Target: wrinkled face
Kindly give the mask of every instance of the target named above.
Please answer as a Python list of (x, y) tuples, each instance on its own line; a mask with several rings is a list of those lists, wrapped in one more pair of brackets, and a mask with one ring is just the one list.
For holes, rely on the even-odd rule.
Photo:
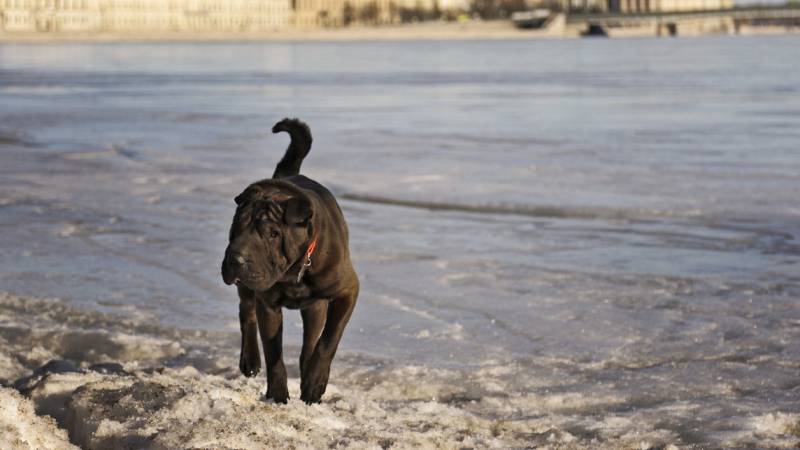
[(253, 290), (260, 291), (267, 290), (284, 277), (291, 266), (303, 256), (310, 236), (311, 202), (305, 197), (270, 196), (256, 189), (249, 188), (236, 198), (237, 208), (230, 231), (229, 245), (226, 250), (222, 265), (222, 275), (224, 283), (241, 285)]

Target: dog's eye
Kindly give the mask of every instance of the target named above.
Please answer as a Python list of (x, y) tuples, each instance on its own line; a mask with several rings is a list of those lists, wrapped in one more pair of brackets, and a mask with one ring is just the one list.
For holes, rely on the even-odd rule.
[(274, 230), (271, 230), (269, 234), (269, 237), (273, 239), (275, 239), (279, 237), (279, 235), (278, 231)]

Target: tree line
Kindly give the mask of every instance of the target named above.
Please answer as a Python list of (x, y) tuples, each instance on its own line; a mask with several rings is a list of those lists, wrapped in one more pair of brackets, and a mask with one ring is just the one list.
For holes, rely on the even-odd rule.
[(431, 6), (424, 6), (420, 0), (413, 6), (399, 6), (391, 1), (388, 6), (388, 11), (382, 11), (380, 4), (376, 1), (366, 3), (358, 7), (349, 2), (343, 3), (342, 16), (343, 25), (359, 24), (374, 25), (385, 23), (409, 23), (440, 20), (455, 21), (462, 17), (485, 20), (506, 19), (514, 12), (530, 10), (537, 8), (545, 8), (555, 11), (561, 11), (563, 7), (562, 2), (555, 0), (540, 0), (533, 2), (529, 0), (471, 0), (467, 10), (442, 10), (438, 0), (434, 0)]

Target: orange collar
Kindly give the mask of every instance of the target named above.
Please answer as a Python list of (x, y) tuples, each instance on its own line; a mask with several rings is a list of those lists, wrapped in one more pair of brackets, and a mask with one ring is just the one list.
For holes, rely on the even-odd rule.
[(312, 263), (311, 258), (317, 246), (317, 241), (318, 239), (316, 235), (309, 245), (304, 257), (304, 260), (298, 274), (297, 279), (297, 284), (301, 281), (306, 271), (310, 268)]
[(316, 249), (317, 243), (317, 237), (315, 236), (308, 248), (305, 254), (305, 259), (309, 264), (310, 266), (311, 257)]

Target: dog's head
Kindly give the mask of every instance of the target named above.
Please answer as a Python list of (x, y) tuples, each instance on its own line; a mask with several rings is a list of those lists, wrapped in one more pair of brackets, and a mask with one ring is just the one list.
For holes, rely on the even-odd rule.
[(224, 283), (242, 285), (252, 290), (260, 291), (267, 290), (280, 280), (286, 278), (287, 272), (304, 254), (312, 235), (313, 203), (305, 193), (288, 183), (272, 180), (266, 180), (250, 186), (235, 198), (237, 206), (230, 232), (229, 241), (222, 264), (222, 275)]

